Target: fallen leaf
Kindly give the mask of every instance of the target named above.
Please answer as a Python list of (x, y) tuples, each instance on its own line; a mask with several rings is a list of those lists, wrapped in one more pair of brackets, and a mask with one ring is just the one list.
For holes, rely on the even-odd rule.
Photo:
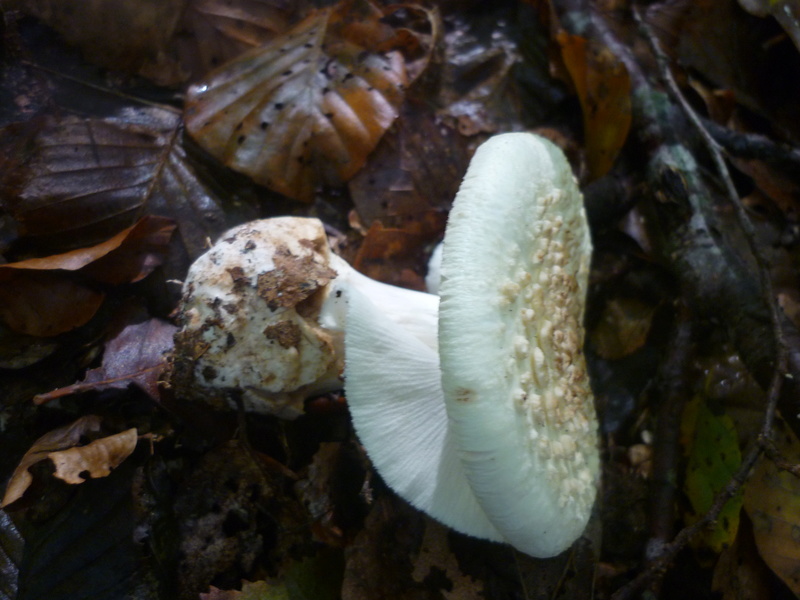
[[(661, 46), (681, 68), (697, 74), (717, 88), (733, 92), (737, 103), (756, 113), (770, 123), (766, 130), (778, 131), (788, 139), (797, 139), (800, 134), (800, 104), (797, 100), (800, 89), (800, 55), (791, 38), (781, 34), (772, 18), (758, 18), (746, 12), (734, 1), (694, 0), (694, 1), (653, 3), (647, 10), (647, 21), (660, 39)], [(786, 12), (790, 6), (794, 9), (784, 15), (788, 21), (797, 20), (796, 3), (779, 0), (767, 0), (775, 12)], [(750, 0), (747, 5), (764, 4), (761, 0)]]
[(631, 123), (631, 85), (629, 76), (624, 66), (607, 48), (599, 46), (595, 41), (561, 31), (557, 35), (557, 40), (561, 48), (562, 58), (571, 77), (580, 101), (583, 115), (585, 146), (590, 178), (595, 179), (607, 173), (613, 165), (627, 137)]
[(62, 35), (69, 43), (79, 46), (88, 58), (95, 62), (111, 68), (136, 71), (149, 62), (158, 62), (172, 36), (184, 7), (184, 0), (88, 0), (77, 4), (68, 0), (10, 0), (7, 6), (16, 8), (43, 21)]
[(598, 323), (591, 331), (590, 338), (597, 354), (603, 358), (611, 360), (619, 359), (631, 354), (643, 346), (651, 329), (652, 320), (656, 307), (635, 298), (623, 297), (615, 297), (605, 303)]
[(31, 466), (48, 458), (51, 453), (75, 446), (80, 443), (82, 437), (100, 430), (101, 418), (95, 415), (89, 415), (80, 418), (71, 424), (54, 430), (37, 439), (29, 450), (24, 455), (11, 477), (0, 507), (3, 508), (21, 498), (33, 480), (29, 470)]
[(137, 444), (138, 436), (136, 428), (132, 428), (122, 432), (96, 440), (84, 446), (78, 446), (55, 452), (51, 452), (47, 456), (54, 464), (56, 468), (54, 475), (70, 484), (81, 484), (89, 478), (100, 478), (106, 476), (132, 453)]
[(87, 323), (96, 314), (106, 295), (55, 273), (26, 273), (22, 272), (3, 276), (0, 280), (0, 317), (7, 327), (15, 332), (38, 337), (49, 337), (70, 331)]
[(346, 563), (341, 594), (342, 600), (363, 600), (377, 598), (390, 598), (405, 599), (420, 598), (425, 587), (409, 576), (410, 557), (417, 555), (426, 517), (395, 496), (386, 494), (376, 498), (362, 530), (345, 550)]
[[(756, 545), (761, 556), (768, 566), (795, 594), (800, 595), (800, 545), (797, 540), (800, 535), (800, 479), (795, 475), (779, 469), (772, 460), (762, 454), (744, 488), (744, 507), (752, 522)], [(778, 450), (785, 460), (794, 464), (800, 463), (800, 442), (781, 420), (776, 427), (775, 441)]]
[(122, 231), (110, 239), (94, 246), (78, 249), (64, 253), (40, 258), (34, 258), (0, 265), (0, 281), (5, 271), (75, 271), (83, 269), (84, 274), (98, 281), (112, 284), (131, 283), (142, 279), (160, 264), (166, 251), (169, 239), (176, 227), (169, 218), (146, 216), (134, 225)]
[(159, 400), (158, 383), (166, 365), (165, 353), (173, 347), (173, 336), (177, 329), (174, 325), (156, 318), (152, 318), (144, 322), (127, 325), (107, 342), (104, 352), (102, 366), (89, 370), (82, 382), (68, 386), (34, 397), (34, 403), (41, 404), (68, 395), (92, 390), (115, 389), (123, 389), (134, 383), (154, 400)]
[[(138, 281), (147, 275), (162, 262), (167, 252), (168, 243), (175, 226), (168, 218), (145, 217), (136, 224), (103, 243), (57, 255), (31, 259), (0, 265), (0, 319), (15, 332), (41, 337), (57, 335), (84, 325), (95, 315), (104, 298), (104, 293), (92, 287), (92, 283), (118, 284)], [(81, 271), (82, 280), (88, 283), (79, 283), (67, 273)]]
[(174, 84), (187, 80), (194, 80), (247, 50), (268, 43), (277, 35), (286, 31), (293, 12), (297, 8), (285, 0), (189, 0), (168, 49), (180, 66), (179, 74), (171, 79), (172, 71), (151, 71), (145, 74), (164, 84)]
[(747, 526), (741, 526), (734, 544), (723, 551), (714, 568), (712, 584), (712, 591), (722, 594), (720, 600), (760, 600), (771, 597), (769, 570), (758, 553), (751, 528)]
[(339, 600), (341, 587), (342, 559), (340, 552), (323, 548), (317, 555), (298, 561), (291, 561), (284, 576), (276, 579), (252, 582), (244, 581), (241, 590), (221, 590), (211, 585), (209, 592), (200, 594), (200, 600)]
[(447, 580), (447, 584), (440, 584), (442, 596), (447, 600), (479, 600), (485, 598), (483, 584), (462, 573), (456, 557), (449, 548), (448, 535), (449, 530), (441, 524), (429, 518), (425, 525), (425, 531), (419, 553), (413, 563), (412, 579), (421, 584), (427, 577), (436, 577), (438, 573), (443, 573)]
[(419, 290), (425, 290), (425, 284), (421, 272), (420, 263), (423, 256), (425, 247), (433, 244), (444, 229), (446, 218), (444, 213), (436, 211), (430, 211), (404, 218), (404, 227), (385, 227), (378, 221), (374, 222), (368, 231), (353, 263), (355, 268), (374, 279), (392, 284)]
[(200, 181), (188, 161), (181, 140), (178, 117), (173, 112), (154, 110), (127, 111), (115, 118), (97, 119), (46, 117), (24, 125), (12, 125), (2, 131), (7, 142), (0, 156), (0, 192), (4, 199), (4, 206), (18, 231), (18, 244), (41, 255), (94, 245), (108, 240), (147, 214), (168, 216), (180, 224), (178, 248), (191, 260), (206, 250), (206, 239), (217, 237), (225, 227), (225, 221), (214, 194)]
[[(692, 512), (686, 515), (687, 522), (694, 522), (706, 514), (713, 504), (714, 498), (729, 482), (741, 463), (741, 456), (736, 428), (731, 417), (723, 413), (712, 411), (704, 396), (697, 395), (685, 406), (681, 424), (682, 443), (688, 459), (684, 489), (692, 507)], [(717, 553), (730, 546), (737, 535), (743, 495), (737, 494), (725, 504), (714, 524), (700, 533), (694, 542), (695, 546), (708, 548)]]
[(395, 119), (409, 81), (403, 55), (393, 47), (407, 38), (382, 22), (387, 13), (365, 0), (346, 0), (332, 7), (316, 11), (288, 32), (263, 47), (247, 52), (215, 71), (187, 92), (185, 117), (187, 130), (205, 149), (227, 166), (252, 177), (255, 181), (291, 198), (310, 201), (318, 184), (338, 185), (348, 180), (361, 168), (369, 154)]
[(241, 591), (237, 590), (222, 590), (211, 585), (208, 593), (200, 593), (200, 600), (292, 600), (285, 585), (278, 583), (272, 584), (266, 581), (248, 582), (248, 581), (243, 582)]
[(469, 160), (468, 141), (452, 128), (442, 124), (440, 118), (428, 107), (416, 102), (406, 102), (400, 117), (385, 135), (365, 166), (348, 184), (354, 205), (362, 222), (368, 227), (377, 219), (387, 226), (396, 226), (399, 217), (418, 216), (431, 211), (446, 212), (452, 204)]

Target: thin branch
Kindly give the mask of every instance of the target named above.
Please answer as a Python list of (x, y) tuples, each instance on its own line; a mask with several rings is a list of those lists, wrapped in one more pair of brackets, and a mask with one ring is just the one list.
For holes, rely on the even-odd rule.
[(738, 469), (722, 490), (717, 494), (711, 507), (701, 519), (680, 531), (671, 542), (663, 547), (658, 558), (633, 580), (615, 592), (612, 598), (616, 600), (629, 600), (647, 585), (661, 578), (669, 565), (694, 536), (715, 522), (725, 504), (740, 491), (757, 460), (770, 444), (777, 404), (788, 363), (788, 348), (782, 333), (782, 314), (775, 297), (767, 263), (756, 243), (753, 227), (739, 198), (722, 155), (721, 148), (704, 127), (698, 116), (682, 95), (669, 69), (667, 58), (654, 35), (642, 18), (638, 10), (634, 6), (634, 16), (650, 45), (656, 58), (662, 78), (673, 96), (681, 106), (686, 116), (695, 127), (705, 143), (717, 168), (751, 252), (756, 260), (762, 292), (766, 295), (770, 312), (776, 349), (776, 353), (760, 435), (747, 451)]

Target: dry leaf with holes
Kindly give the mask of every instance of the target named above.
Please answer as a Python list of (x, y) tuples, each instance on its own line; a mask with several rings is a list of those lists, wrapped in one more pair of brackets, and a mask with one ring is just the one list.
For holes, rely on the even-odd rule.
[(37, 463), (50, 458), (56, 468), (55, 475), (68, 483), (76, 484), (85, 482), (84, 474), (94, 477), (105, 477), (134, 451), (138, 436), (135, 428), (111, 436), (98, 439), (86, 445), (79, 446), (83, 437), (100, 431), (101, 418), (95, 415), (87, 415), (69, 425), (52, 431), (39, 438), (22, 458), (11, 478), (0, 507), (3, 508), (21, 498), (34, 479), (28, 469)]
[(385, 132), (396, 118), (409, 80), (403, 51), (419, 51), (417, 40), (408, 30), (387, 25), (383, 20), (389, 13), (364, 0), (347, 0), (332, 7), (315, 11), (291, 30), (263, 47), (247, 52), (214, 72), (188, 91), (185, 115), (187, 130), (201, 146), (226, 165), (253, 178), (257, 182), (294, 199), (310, 201), (318, 184), (338, 185), (350, 179), (362, 166)]
[(48, 458), (53, 462), (56, 468), (55, 476), (71, 484), (79, 484), (90, 478), (96, 478), (105, 477), (134, 451), (138, 437), (136, 428), (132, 428), (122, 432), (96, 440), (84, 446), (79, 446), (48, 454)]

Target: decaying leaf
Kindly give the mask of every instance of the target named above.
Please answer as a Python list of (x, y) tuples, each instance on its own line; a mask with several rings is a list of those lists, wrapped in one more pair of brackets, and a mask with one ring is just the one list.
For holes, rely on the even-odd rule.
[[(0, 265), (0, 318), (11, 329), (19, 333), (43, 337), (57, 335), (85, 324), (98, 310), (104, 298), (104, 293), (86, 282), (113, 284), (135, 282), (146, 276), (163, 261), (174, 225), (168, 218), (145, 217), (136, 224), (103, 243), (53, 256), (31, 259)], [(83, 283), (71, 278), (68, 273), (81, 271)]]
[(742, 526), (733, 545), (722, 552), (715, 566), (712, 583), (712, 590), (721, 594), (720, 600), (761, 600), (770, 597), (769, 570), (760, 557), (756, 548), (752, 530), (746, 526)]
[(404, 106), (401, 116), (383, 138), (363, 169), (348, 184), (354, 204), (362, 223), (368, 228), (378, 219), (387, 227), (398, 226), (398, 220), (415, 219), (429, 211), (447, 212), (461, 182), (469, 157), (467, 139), (450, 127), (443, 125), (440, 117), (427, 107), (416, 102), (409, 101)]
[(101, 420), (99, 416), (89, 415), (81, 418), (69, 425), (52, 431), (39, 438), (22, 458), (11, 478), (0, 507), (5, 507), (21, 498), (33, 481), (29, 470), (31, 466), (49, 458), (56, 467), (56, 476), (69, 483), (76, 484), (82, 483), (86, 480), (85, 473), (92, 477), (105, 477), (134, 451), (138, 436), (135, 428), (121, 433), (98, 439), (86, 445), (79, 446), (83, 437), (100, 430)]
[(386, 12), (365, 0), (345, 0), (333, 7), (316, 11), (288, 32), (263, 47), (247, 52), (211, 74), (188, 91), (185, 115), (187, 131), (208, 151), (226, 165), (251, 177), (259, 183), (292, 198), (309, 201), (319, 183), (338, 185), (350, 179), (361, 167), (384, 133), (396, 118), (409, 81), (403, 56), (398, 49), (409, 43), (408, 36), (384, 23)]
[(342, 564), (341, 555), (336, 551), (322, 550), (315, 556), (298, 561), (292, 561), (284, 576), (273, 580), (251, 582), (243, 581), (241, 590), (221, 590), (211, 585), (209, 592), (200, 594), (201, 600), (336, 600), (340, 598)]
[(27, 124), (10, 126), (2, 132), (7, 140), (14, 140), (0, 157), (0, 187), (4, 208), (14, 220), (20, 241), (38, 251), (61, 252), (68, 249), (96, 244), (110, 238), (133, 224), (145, 214), (168, 216), (180, 224), (180, 247), (186, 256), (194, 258), (204, 251), (206, 240), (217, 236), (226, 225), (215, 196), (197, 177), (188, 162), (181, 142), (178, 116), (164, 110), (127, 111), (118, 118), (96, 119), (47, 117)]
[(645, 343), (650, 330), (655, 307), (635, 298), (623, 297), (611, 298), (603, 307), (603, 311), (597, 326), (592, 329), (590, 338), (598, 355), (609, 360), (619, 359), (629, 355), (639, 349)]
[(42, 258), (33, 258), (11, 263), (0, 265), (0, 278), (8, 272), (45, 271), (82, 271), (94, 279), (105, 283), (116, 284), (139, 281), (159, 265), (170, 237), (176, 226), (169, 218), (146, 216), (134, 225), (125, 229), (110, 239), (96, 245)]
[[(688, 460), (684, 489), (694, 512), (686, 516), (688, 521), (692, 522), (703, 516), (711, 507), (715, 497), (731, 479), (741, 462), (741, 456), (736, 428), (730, 416), (712, 411), (704, 396), (696, 395), (685, 407), (681, 425), (682, 441)], [(701, 533), (695, 543), (718, 553), (731, 545), (736, 536), (739, 525), (742, 496), (738, 493), (724, 505), (715, 524)]]
[(462, 573), (455, 556), (449, 548), (448, 539), (448, 528), (429, 518), (425, 525), (425, 532), (419, 553), (416, 558), (412, 574), (413, 579), (420, 583), (438, 571), (443, 572), (448, 581), (449, 585), (443, 585), (442, 596), (447, 600), (480, 600), (484, 598), (483, 584)]
[(163, 59), (163, 53), (174, 31), (184, 7), (184, 0), (89, 0), (78, 3), (67, 0), (11, 0), (8, 4), (38, 18), (57, 31), (70, 43), (82, 48), (87, 57), (107, 67), (135, 71), (147, 63), (156, 63)]
[(144, 322), (127, 325), (106, 343), (102, 366), (89, 370), (82, 382), (62, 388), (34, 397), (34, 403), (41, 404), (68, 395), (92, 390), (115, 389), (123, 389), (134, 383), (154, 400), (158, 400), (158, 382), (166, 365), (165, 353), (173, 347), (173, 337), (177, 327), (165, 321), (153, 318)]
[[(752, 522), (756, 545), (762, 558), (777, 576), (796, 594), (800, 594), (800, 545), (798, 539), (800, 532), (800, 479), (795, 475), (779, 469), (772, 460), (762, 455), (744, 489), (744, 506)], [(800, 464), (800, 443), (789, 428), (781, 421), (777, 424), (776, 445), (783, 458), (793, 464)]]
[(96, 313), (105, 298), (105, 294), (63, 277), (59, 273), (41, 272), (0, 275), (0, 318), (7, 327), (14, 332), (37, 337), (49, 337), (70, 331), (87, 323)]
[(425, 272), (417, 268), (426, 245), (432, 245), (444, 228), (446, 218), (442, 212), (428, 211), (403, 219), (402, 227), (385, 227), (377, 221), (369, 228), (353, 264), (360, 271), (375, 279), (389, 283), (419, 290), (425, 290), (424, 282), (420, 274)]
[(408, 572), (410, 557), (416, 554), (423, 531), (425, 519), (420, 513), (394, 496), (382, 495), (377, 498), (362, 530), (345, 550), (346, 563), (342, 591), (342, 600), (362, 600), (374, 598), (417, 598), (425, 587), (411, 578)]
[(261, 581), (253, 582), (243, 581), (241, 590), (222, 590), (213, 586), (210, 587), (209, 592), (200, 594), (200, 600), (292, 600), (285, 585), (281, 583), (270, 583), (266, 581)]
[(607, 173), (613, 165), (627, 137), (631, 123), (631, 83), (626, 69), (608, 49), (584, 38), (561, 31), (557, 37), (561, 50), (563, 60), (569, 72), (580, 101), (583, 115), (586, 155), (590, 178), (595, 179)]
[(48, 458), (53, 462), (56, 468), (55, 476), (71, 484), (79, 484), (90, 478), (98, 478), (107, 476), (116, 467), (132, 453), (136, 446), (138, 436), (136, 428), (132, 428), (117, 434), (96, 440), (84, 446), (73, 447), (68, 449), (48, 454)]
[[(247, 50), (266, 43), (287, 29), (294, 3), (286, 0), (188, 0), (175, 35), (170, 44), (180, 66), (179, 81), (194, 80)], [(168, 72), (156, 73), (151, 74), (156, 81), (164, 81)], [(167, 78), (166, 83), (178, 83)]]

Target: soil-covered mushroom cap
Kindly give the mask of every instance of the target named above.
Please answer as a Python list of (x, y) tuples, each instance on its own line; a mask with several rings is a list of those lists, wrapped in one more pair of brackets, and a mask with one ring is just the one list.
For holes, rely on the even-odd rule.
[(176, 356), (183, 358), (191, 388), (220, 408), (229, 404), (225, 390), (241, 390), (247, 410), (294, 417), (302, 413), (303, 400), (310, 395), (341, 388), (340, 374), (343, 367), (342, 333), (327, 330), (318, 324), (318, 316), (330, 282), (338, 274), (329, 266), (330, 252), (322, 223), (315, 219), (283, 217), (256, 221), (232, 229), (192, 265), (185, 283), (180, 317), (181, 329), (176, 337)]
[(488, 518), (507, 541), (525, 553), (545, 558), (562, 552), (582, 534), (590, 515), (599, 479), (596, 417), (582, 349), (584, 336), (582, 324), (592, 246), (581, 198), (570, 167), (561, 151), (549, 141), (530, 134), (516, 133), (493, 137), (477, 150), (455, 201), (444, 240), (439, 327), (439, 343), (443, 386), (450, 425), (470, 485)]

